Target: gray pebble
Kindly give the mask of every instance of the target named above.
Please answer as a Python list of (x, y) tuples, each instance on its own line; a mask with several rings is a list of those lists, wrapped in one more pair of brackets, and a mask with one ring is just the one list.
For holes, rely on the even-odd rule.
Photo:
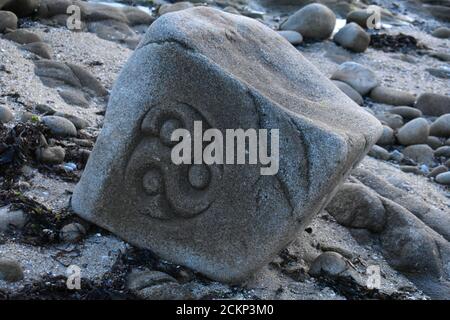
[(72, 224), (65, 225), (60, 231), (60, 238), (62, 241), (74, 243), (77, 242), (83, 238), (86, 233), (85, 229), (81, 224), (77, 223), (70, 223)]
[(21, 265), (16, 261), (8, 259), (0, 258), (0, 280), (6, 281), (9, 282), (16, 282), (22, 280), (24, 277), (23, 271)]
[(12, 113), (8, 107), (1, 105), (0, 106), (0, 123), (6, 123), (12, 120), (14, 117)]
[(77, 130), (73, 123), (65, 118), (57, 116), (43, 116), (42, 121), (50, 130), (54, 135), (62, 137), (76, 136), (77, 134)]

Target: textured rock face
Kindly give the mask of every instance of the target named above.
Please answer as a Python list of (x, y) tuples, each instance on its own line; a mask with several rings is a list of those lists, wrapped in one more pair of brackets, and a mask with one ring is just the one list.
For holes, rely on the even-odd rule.
[[(377, 120), (363, 111), (316, 69), (292, 46), (279, 35), (255, 20), (210, 9), (199, 7), (164, 15), (152, 24), (143, 40), (122, 71), (112, 92), (103, 128), (72, 199), (73, 209), (81, 216), (115, 233), (133, 244), (150, 249), (165, 259), (193, 268), (216, 280), (231, 282), (241, 281), (265, 264), (292, 240), (317, 212), (323, 208), (353, 166), (357, 164), (381, 135), (381, 126)], [(207, 165), (207, 179), (200, 189), (201, 170), (191, 170), (189, 165), (176, 166), (170, 159), (171, 146), (165, 138), (174, 121), (192, 132), (193, 120), (202, 120), (203, 128), (232, 129), (280, 129), (279, 172), (273, 176), (260, 176), (260, 165)]]

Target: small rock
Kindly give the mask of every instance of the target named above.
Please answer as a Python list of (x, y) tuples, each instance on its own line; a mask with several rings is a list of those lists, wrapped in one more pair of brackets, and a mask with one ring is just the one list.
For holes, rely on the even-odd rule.
[(384, 125), (383, 126), (383, 132), (379, 140), (378, 139), (377, 145), (383, 146), (396, 144), (395, 143), (395, 139), (394, 130), (388, 126)]
[(344, 93), (350, 98), (354, 101), (359, 105), (363, 105), (364, 101), (362, 96), (359, 93), (346, 83), (341, 81), (333, 80), (331, 81)]
[(448, 168), (450, 168), (450, 159), (449, 159), (443, 164)]
[(333, 39), (337, 44), (349, 50), (359, 53), (366, 51), (370, 43), (370, 37), (358, 24), (354, 23), (349, 23), (337, 32)]
[(376, 193), (363, 185), (352, 183), (345, 183), (339, 190), (326, 208), (326, 211), (330, 213), (337, 221), (340, 224), (350, 228), (367, 229), (373, 232), (381, 232), (385, 223), (385, 217), (383, 205)]
[(443, 79), (450, 79), (450, 68), (449, 68), (445, 66), (441, 66), (443, 67), (433, 68), (427, 68), (426, 71), (428, 71), (432, 76)]
[(0, 3), (6, 3), (4, 6), (5, 9), (14, 12), (18, 17), (23, 18), (21, 17), (26, 17), (36, 12), (39, 7), (40, 3), (40, 0), (2, 0)]
[(298, 32), (290, 30), (282, 30), (280, 31), (277, 32), (294, 46), (301, 44), (303, 41), (303, 36)]
[(50, 130), (54, 135), (62, 137), (75, 136), (77, 135), (77, 130), (73, 123), (65, 118), (57, 116), (44, 116), (43, 118), (42, 116), (42, 121)]
[(429, 136), (427, 139), (427, 143), (432, 149), (436, 149), (442, 146), (443, 146), (443, 144), (439, 138), (434, 136)]
[(6, 123), (12, 120), (13, 120), (14, 117), (12, 113), (8, 107), (1, 105), (0, 106), (0, 123)]
[(33, 113), (26, 111), (22, 113), (20, 119), (21, 122), (26, 122), (31, 121), (38, 120), (38, 116), (33, 114)]
[(19, 47), (22, 49), (31, 52), (45, 59), (52, 59), (51, 48), (48, 44), (41, 42), (34, 42), (32, 43), (25, 44)]
[(185, 1), (181, 1), (183, 2), (179, 2), (172, 4), (164, 4), (159, 8), (158, 13), (159, 15), (163, 15), (172, 12), (174, 12), (187, 9), (194, 7), (194, 6), (191, 2)]
[(338, 276), (347, 270), (348, 268), (347, 262), (343, 256), (335, 252), (324, 252), (314, 260), (310, 268), (309, 273), (313, 276), (318, 276), (322, 275), (336, 277), (334, 276)]
[(51, 146), (53, 147), (48, 147), (38, 148), (36, 151), (36, 156), (37, 160), (43, 163), (50, 164), (59, 164), (64, 162), (65, 156), (65, 149), (59, 146)]
[(377, 145), (374, 145), (369, 152), (368, 155), (377, 159), (385, 160), (386, 161), (390, 159), (390, 153), (385, 149)]
[(433, 178), (442, 173), (444, 173), (448, 171), (448, 169), (445, 165), (441, 165), (435, 168), (429, 173), (427, 177), (432, 178)]
[(5, 11), (0, 11), (0, 33), (4, 33), (7, 29), (13, 30), (17, 29), (18, 22), (18, 18), (17, 17), (13, 12)]
[(67, 242), (75, 243), (82, 239), (86, 233), (85, 229), (81, 224), (77, 223), (71, 223), (69, 224), (64, 226), (60, 231), (59, 235), (61, 240)]
[(338, 80), (346, 83), (353, 88), (363, 96), (369, 93), (373, 88), (377, 87), (379, 83), (377, 79), (376, 75), (372, 70), (357, 63), (353, 62), (346, 62), (341, 64), (332, 76), (331, 79), (334, 80)]
[(86, 139), (71, 138), (70, 141), (71, 141), (82, 147), (90, 147), (92, 148), (94, 144), (93, 141)]
[(399, 167), (401, 171), (408, 173), (420, 174), (422, 173), (419, 167), (417, 166), (413, 166), (403, 165)]
[(429, 146), (425, 144), (416, 144), (418, 145), (413, 145), (406, 147), (403, 151), (404, 156), (407, 158), (411, 159), (417, 163), (421, 164), (425, 164), (431, 167), (434, 163), (434, 150)]
[(434, 151), (436, 152), (434, 153), (435, 157), (443, 157), (450, 158), (450, 146), (443, 146)]
[(348, 23), (354, 23), (358, 24), (361, 28), (367, 29), (368, 28), (367, 23), (368, 19), (372, 16), (372, 13), (367, 10), (355, 10), (350, 12), (347, 16), (346, 21)]
[(397, 138), (400, 143), (407, 146), (409, 145), (413, 145), (426, 143), (429, 135), (429, 125), (426, 119), (422, 118), (418, 118), (413, 120), (406, 124), (398, 130), (397, 134)]
[(89, 90), (92, 95), (96, 95), (100, 97), (107, 96), (108, 92), (100, 82), (100, 81), (96, 79), (92, 73), (85, 68), (75, 64), (67, 63), (67, 66), (71, 69), (73, 73), (78, 79), (83, 88)]
[(450, 114), (445, 114), (440, 117), (434, 121), (430, 127), (430, 134), (434, 136), (441, 137), (450, 137)]
[(128, 276), (127, 283), (127, 288), (139, 297), (143, 299), (152, 300), (182, 300), (191, 299), (192, 297), (188, 290), (177, 282), (174, 278), (167, 274), (159, 271), (134, 271)]
[(404, 106), (398, 106), (400, 107), (395, 107), (390, 110), (391, 113), (400, 115), (403, 119), (410, 120), (422, 117), (423, 114), (422, 114), (421, 110), (412, 107)]
[(80, 130), (85, 128), (89, 126), (91, 124), (86, 120), (81, 118), (74, 115), (69, 114), (61, 112), (57, 112), (53, 114), (55, 115), (54, 116), (62, 117), (65, 118), (73, 123), (76, 128), (76, 129)]
[(239, 15), (241, 15), (241, 13), (235, 8), (231, 6), (228, 6), (224, 8), (223, 11), (234, 14)]
[(299, 32), (305, 39), (314, 40), (323, 40), (328, 38), (331, 36), (336, 24), (336, 16), (329, 8), (321, 4), (313, 3), (302, 8), (289, 17), (281, 26), (281, 30), (291, 30)]
[(37, 104), (35, 107), (36, 112), (37, 112), (43, 115), (53, 115), (56, 111), (54, 109), (47, 105), (43, 104)]
[(431, 116), (436, 116), (438, 117), (445, 114), (450, 113), (450, 96), (443, 95), (432, 93), (423, 93), (418, 99), (415, 106), (423, 112), (423, 114)]
[(375, 114), (376, 117), (381, 123), (386, 125), (395, 130), (396, 129), (401, 128), (404, 124), (403, 117), (399, 115), (390, 113), (389, 112), (385, 112), (380, 114)]
[(399, 163), (403, 161), (404, 159), (404, 155), (400, 152), (397, 150), (393, 150), (395, 151), (391, 152), (391, 160), (392, 160)]
[(444, 27), (439, 27), (433, 31), (432, 35), (437, 38), (446, 39), (450, 38), (450, 28)]
[(8, 226), (12, 226), (19, 229), (23, 227), (26, 223), (27, 219), (26, 214), (21, 210), (16, 210), (10, 211), (10, 207), (4, 207), (0, 208), (0, 233), (5, 231), (10, 227)]
[(432, 52), (428, 54), (430, 55), (430, 56), (437, 59), (441, 61), (448, 62), (450, 62), (450, 54), (445, 52)]
[(74, 89), (70, 89), (66, 88), (59, 91), (59, 93), (62, 99), (68, 104), (69, 104), (81, 107), (86, 108), (90, 105), (84, 94), (81, 90)]
[(21, 265), (16, 261), (3, 258), (0, 258), (0, 280), (1, 280), (9, 282), (16, 282), (22, 280), (24, 277), (23, 271)]
[(385, 87), (379, 86), (371, 90), (370, 97), (371, 99), (376, 102), (396, 106), (413, 106), (415, 102), (416, 98), (411, 93)]
[(20, 44), (27, 44), (39, 42), (42, 42), (42, 39), (36, 34), (32, 32), (21, 29), (20, 29), (8, 33), (4, 35), (4, 38), (8, 40), (13, 41)]
[(436, 176), (435, 181), (441, 184), (446, 185), (450, 185), (450, 172), (444, 172), (446, 173), (442, 173)]

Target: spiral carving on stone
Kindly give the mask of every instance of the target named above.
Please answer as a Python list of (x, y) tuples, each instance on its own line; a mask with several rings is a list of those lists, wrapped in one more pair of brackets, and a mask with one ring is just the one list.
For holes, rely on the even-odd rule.
[(210, 127), (209, 122), (197, 111), (192, 107), (183, 103), (171, 103), (152, 107), (143, 118), (140, 128), (140, 138), (128, 162), (125, 177), (125, 187), (131, 191), (132, 196), (130, 201), (134, 201), (140, 213), (158, 219), (192, 218), (207, 210), (219, 194), (223, 169), (220, 165), (188, 164), (175, 165), (171, 159), (171, 151), (176, 142), (171, 141), (171, 135), (174, 130), (181, 128), (187, 129), (193, 135), (194, 121), (202, 121), (204, 131)]

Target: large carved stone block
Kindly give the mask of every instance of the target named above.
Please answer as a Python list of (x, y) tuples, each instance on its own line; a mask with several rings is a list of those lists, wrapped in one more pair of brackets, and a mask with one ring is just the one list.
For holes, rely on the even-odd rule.
[[(327, 203), (353, 166), (357, 164), (381, 134), (381, 126), (377, 120), (362, 110), (307, 61), (285, 39), (255, 20), (206, 8), (195, 8), (165, 15), (152, 24), (143, 40), (123, 69), (112, 92), (103, 128), (82, 177), (73, 194), (72, 207), (80, 216), (109, 230), (135, 245), (151, 249), (163, 258), (195, 269), (214, 279), (230, 282), (241, 281), (265, 264), (291, 241)], [(275, 175), (261, 175), (261, 164), (175, 165), (170, 159), (172, 144), (170, 136), (174, 129), (182, 127), (192, 132), (195, 121), (202, 121), (203, 129), (216, 128), (224, 132), (228, 129), (279, 129), (279, 172)]]

